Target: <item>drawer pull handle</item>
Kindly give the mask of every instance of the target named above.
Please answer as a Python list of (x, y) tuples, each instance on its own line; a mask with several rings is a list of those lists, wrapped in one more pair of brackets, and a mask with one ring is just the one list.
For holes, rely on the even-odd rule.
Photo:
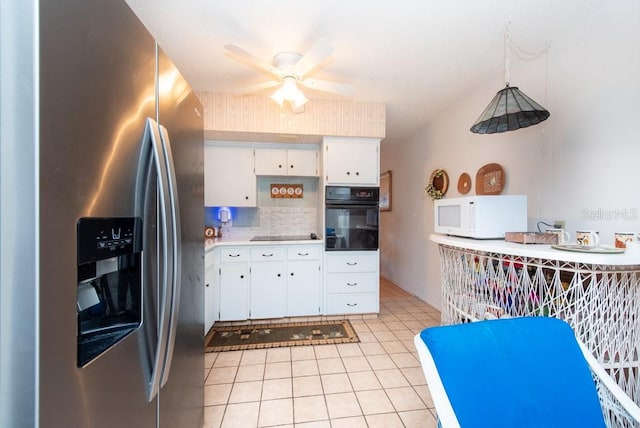
[(271, 254), (262, 254), (263, 257), (272, 257), (273, 255), (273, 253), (269, 253)]
[(352, 303), (354, 304), (347, 303), (347, 306), (353, 307), (357, 306), (357, 303)]
[(230, 254), (227, 256), (231, 257), (236, 258), (234, 257), (238, 257), (241, 255), (239, 254)]
[(300, 256), (307, 256), (309, 255), (308, 251), (307, 253), (302, 253), (298, 252), (297, 254)]
[(292, 272), (291, 271), (290, 276), (294, 276), (294, 273)]
[(207, 283), (206, 285), (205, 283), (205, 287), (209, 287), (209, 283)]
[(346, 283), (346, 285), (352, 287), (357, 285), (357, 283)]
[(357, 262), (347, 262), (346, 264), (350, 266), (354, 266), (357, 265)]
[(240, 278), (243, 279), (244, 277), (244, 275), (240, 275)]
[(281, 277), (281, 274), (279, 273), (278, 272), (277, 277)]

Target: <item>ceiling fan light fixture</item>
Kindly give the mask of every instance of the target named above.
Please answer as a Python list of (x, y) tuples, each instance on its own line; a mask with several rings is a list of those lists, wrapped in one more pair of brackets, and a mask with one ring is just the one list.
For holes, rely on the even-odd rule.
[(284, 99), (289, 101), (293, 101), (298, 95), (300, 91), (297, 85), (294, 77), (288, 76), (284, 78), (283, 84), (281, 88)]
[(276, 102), (279, 106), (283, 106), (285, 101), (288, 101), (294, 109), (298, 109), (308, 102), (310, 100), (299, 90), (295, 77), (288, 76), (284, 78), (282, 86), (275, 91), (271, 96), (271, 99)]
[(294, 109), (297, 109), (301, 107), (306, 104), (309, 100), (302, 92), (298, 90), (298, 92), (295, 97), (291, 102), (293, 106)]
[(325, 39), (320, 39), (304, 55), (294, 52), (283, 51), (275, 55), (271, 63), (267, 63), (256, 56), (237, 46), (230, 44), (224, 46), (228, 53), (244, 62), (254, 65), (261, 70), (273, 75), (277, 79), (256, 84), (234, 91), (234, 95), (242, 95), (247, 93), (260, 92), (273, 87), (279, 88), (271, 95), (271, 99), (281, 107), (288, 101), (294, 113), (300, 113), (304, 111), (303, 107), (309, 100), (299, 88), (303, 87), (318, 91), (333, 93), (347, 97), (352, 96), (354, 91), (350, 85), (321, 79), (309, 79), (307, 75), (316, 68), (324, 64), (326, 60), (333, 52), (333, 48)]
[(285, 99), (283, 93), (282, 87), (280, 87), (271, 95), (271, 99), (275, 102), (281, 107), (283, 106)]

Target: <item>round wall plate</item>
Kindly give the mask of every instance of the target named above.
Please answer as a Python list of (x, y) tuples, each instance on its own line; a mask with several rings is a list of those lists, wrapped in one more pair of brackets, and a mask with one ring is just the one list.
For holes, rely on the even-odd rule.
[(465, 172), (460, 175), (460, 176), (458, 180), (457, 188), (459, 193), (462, 194), (466, 194), (470, 191), (471, 187), (471, 178), (469, 174)]

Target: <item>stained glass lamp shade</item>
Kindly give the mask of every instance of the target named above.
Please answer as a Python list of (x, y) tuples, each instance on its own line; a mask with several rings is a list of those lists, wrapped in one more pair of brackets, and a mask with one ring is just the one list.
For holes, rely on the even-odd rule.
[(488, 134), (505, 132), (527, 127), (537, 124), (545, 120), (550, 116), (549, 112), (518, 89), (518, 87), (511, 87), (507, 84), (505, 88), (497, 92), (495, 96), (478, 119), (470, 129), (472, 133)]

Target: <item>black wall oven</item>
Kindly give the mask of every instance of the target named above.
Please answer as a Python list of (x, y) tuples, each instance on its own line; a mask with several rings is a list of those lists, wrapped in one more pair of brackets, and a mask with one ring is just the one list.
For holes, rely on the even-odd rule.
[(349, 187), (327, 186), (325, 204), (325, 223), (326, 227), (325, 240), (325, 248), (329, 251), (366, 250), (377, 250), (379, 245), (379, 234), (378, 229), (379, 221), (379, 187)]

